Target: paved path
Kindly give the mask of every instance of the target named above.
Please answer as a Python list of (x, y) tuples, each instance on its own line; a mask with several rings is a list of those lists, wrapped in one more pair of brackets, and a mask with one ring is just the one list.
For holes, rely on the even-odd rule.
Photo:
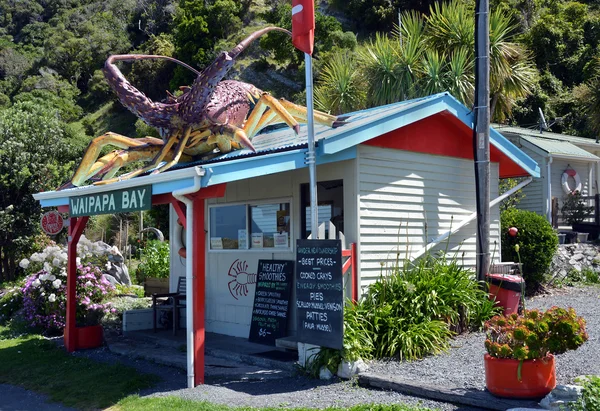
[(48, 400), (46, 396), (15, 386), (4, 384), (0, 384), (0, 411), (29, 411), (33, 410), (38, 411), (75, 411), (74, 409), (66, 407), (58, 403), (53, 403)]

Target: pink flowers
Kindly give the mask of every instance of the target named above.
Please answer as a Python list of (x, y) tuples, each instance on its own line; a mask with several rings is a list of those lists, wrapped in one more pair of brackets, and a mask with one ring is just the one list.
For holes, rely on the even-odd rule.
[[(66, 283), (46, 271), (42, 270), (29, 276), (23, 289), (23, 302), (25, 318), (31, 326), (43, 328), (51, 332), (60, 332), (65, 325), (66, 289)], [(104, 279), (100, 270), (92, 265), (78, 265), (77, 270), (76, 299), (77, 299), (76, 320), (78, 325), (93, 325), (98, 323), (103, 315), (110, 312), (111, 304), (101, 304), (107, 294), (115, 290), (113, 286)]]

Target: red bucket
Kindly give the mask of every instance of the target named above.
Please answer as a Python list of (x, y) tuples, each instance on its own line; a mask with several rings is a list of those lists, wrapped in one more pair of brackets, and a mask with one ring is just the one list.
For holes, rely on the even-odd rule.
[(489, 295), (490, 299), (495, 300), (504, 310), (503, 314), (507, 315), (518, 312), (519, 305), (521, 298), (521, 293), (524, 286), (524, 279), (518, 275), (506, 274), (487, 274), (486, 277), (489, 284)]

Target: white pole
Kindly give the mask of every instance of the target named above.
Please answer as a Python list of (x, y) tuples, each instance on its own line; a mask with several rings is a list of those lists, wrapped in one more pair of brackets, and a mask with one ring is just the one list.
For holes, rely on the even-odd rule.
[[(194, 178), (194, 185), (171, 192), (174, 197), (186, 205), (186, 245), (187, 249), (186, 258), (186, 330), (187, 352), (187, 376), (188, 388), (194, 388), (194, 381), (195, 377), (194, 370), (194, 354), (195, 350), (194, 343), (194, 334), (193, 321), (194, 317), (193, 306), (193, 281), (194, 277), (193, 266), (193, 243), (194, 239), (193, 234), (194, 229), (193, 212), (193, 201), (189, 199), (186, 195), (199, 191), (201, 187), (201, 182), (200, 177), (204, 175), (204, 172), (200, 167), (195, 167), (197, 174)], [(205, 235), (201, 231), (198, 235)]]
[(313, 240), (318, 238), (318, 213), (316, 167), (316, 159), (314, 133), (313, 102), (313, 87), (312, 64), (311, 54), (305, 53), (305, 66), (306, 88), (307, 110), (308, 144), (307, 163), (309, 167), (310, 200), (311, 222), (311, 232)]

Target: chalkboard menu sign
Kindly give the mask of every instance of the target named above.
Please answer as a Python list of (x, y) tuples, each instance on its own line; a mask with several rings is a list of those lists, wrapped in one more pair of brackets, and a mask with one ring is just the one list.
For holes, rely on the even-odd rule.
[(298, 341), (338, 349), (343, 349), (343, 282), (342, 275), (341, 242), (337, 240), (297, 240), (296, 255), (296, 296)]
[(257, 281), (250, 330), (249, 341), (263, 344), (274, 345), (276, 339), (286, 336), (289, 303), (294, 264), (288, 260), (259, 260), (257, 274)]

